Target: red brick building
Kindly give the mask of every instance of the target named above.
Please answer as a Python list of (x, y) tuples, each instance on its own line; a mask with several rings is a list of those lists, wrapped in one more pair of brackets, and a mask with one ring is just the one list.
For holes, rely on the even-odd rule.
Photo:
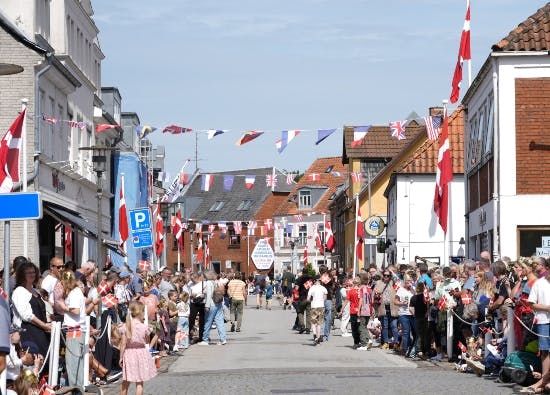
[[(202, 260), (202, 265), (213, 269), (217, 272), (225, 272), (230, 269), (247, 274), (257, 270), (250, 256), (259, 238), (266, 238), (273, 249), (273, 213), (280, 204), (287, 199), (291, 186), (286, 184), (286, 174), (274, 168), (260, 168), (205, 174), (200, 174), (194, 178), (170, 211), (174, 213), (179, 206), (182, 213), (183, 221), (187, 228), (184, 234), (184, 251), (180, 256), (180, 265), (182, 269), (192, 268), (198, 271), (197, 254), (200, 258), (199, 244), (208, 246), (208, 260)], [(177, 270), (178, 254), (177, 245), (171, 232), (167, 237), (167, 265)], [(202, 185), (203, 176), (211, 176), (213, 180), (208, 191), (204, 191)], [(277, 183), (273, 186), (267, 186), (268, 177), (272, 179), (274, 175)], [(253, 186), (249, 185), (253, 179)]]

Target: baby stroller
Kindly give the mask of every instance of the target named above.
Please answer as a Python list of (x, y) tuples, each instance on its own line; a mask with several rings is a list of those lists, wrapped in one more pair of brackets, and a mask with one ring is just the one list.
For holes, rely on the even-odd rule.
[(512, 352), (512, 353), (506, 357), (505, 361), (500, 373), (499, 377), (501, 381), (506, 383), (512, 381), (521, 385), (530, 385), (536, 381), (533, 377), (533, 371), (542, 372), (541, 360), (536, 354), (525, 351)]

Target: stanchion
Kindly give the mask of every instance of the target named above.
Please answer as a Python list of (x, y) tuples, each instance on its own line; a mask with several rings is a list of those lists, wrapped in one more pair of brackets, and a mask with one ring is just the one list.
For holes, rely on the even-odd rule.
[(49, 369), (48, 384), (53, 387), (55, 387), (58, 385), (59, 365), (60, 336), (61, 334), (61, 322), (55, 321), (57, 322), (52, 322), (52, 330), (51, 334), (52, 338), (52, 347), (50, 351), (49, 360)]
[(514, 321), (515, 317), (513, 308), (508, 306), (507, 311), (507, 324), (508, 328), (507, 337), (507, 355), (509, 355), (514, 352), (515, 352), (516, 346), (516, 339)]
[(89, 361), (90, 357), (89, 355), (90, 349), (89, 345), (90, 337), (90, 317), (89, 314), (86, 318), (85, 324), (83, 352), (84, 352), (83, 367), (83, 388), (88, 387), (90, 383), (89, 376)]
[(2, 394), (6, 394), (7, 393), (6, 374), (6, 369), (4, 369), (4, 370), (0, 375), (0, 389)]
[(451, 361), (453, 356), (453, 315), (451, 309), (448, 309), (447, 312), (447, 350), (448, 360)]
[(485, 346), (485, 350), (484, 355), (485, 357), (489, 355), (490, 351), (489, 351), (487, 346), (490, 344), (491, 344), (492, 339), (492, 335), (488, 330), (485, 334), (484, 344)]
[(144, 323), (147, 327), (149, 325), (148, 314), (148, 307), (146, 304), (144, 307)]

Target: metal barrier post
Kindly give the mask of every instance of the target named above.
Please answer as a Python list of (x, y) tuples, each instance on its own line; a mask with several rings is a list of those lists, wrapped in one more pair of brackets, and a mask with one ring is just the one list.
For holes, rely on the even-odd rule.
[(514, 311), (512, 307), (508, 307), (507, 310), (507, 324), (508, 328), (507, 337), (507, 355), (509, 355), (516, 350), (516, 337), (514, 323), (515, 318), (514, 313)]
[(448, 309), (447, 312), (447, 350), (448, 360), (451, 361), (453, 356), (453, 314), (451, 309)]
[(89, 355), (90, 349), (89, 345), (90, 337), (90, 315), (86, 316), (84, 336), (84, 345), (83, 376), (83, 389), (90, 385), (89, 374), (89, 361), (90, 357)]
[(52, 340), (52, 347), (50, 351), (49, 360), (49, 370), (50, 374), (48, 378), (48, 384), (53, 387), (55, 387), (58, 385), (59, 363), (60, 338), (61, 334), (61, 322), (52, 322), (52, 334), (51, 332)]

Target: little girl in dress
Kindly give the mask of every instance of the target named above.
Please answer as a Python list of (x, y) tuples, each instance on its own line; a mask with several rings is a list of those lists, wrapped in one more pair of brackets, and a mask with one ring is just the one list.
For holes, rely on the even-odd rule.
[(120, 344), (120, 365), (122, 369), (123, 379), (121, 390), (121, 395), (127, 395), (131, 381), (136, 383), (136, 395), (143, 395), (143, 382), (151, 379), (157, 375), (157, 372), (152, 358), (146, 346), (149, 342), (149, 336), (151, 329), (143, 323), (145, 308), (142, 302), (135, 300), (129, 304), (125, 325), (119, 328), (122, 337)]

